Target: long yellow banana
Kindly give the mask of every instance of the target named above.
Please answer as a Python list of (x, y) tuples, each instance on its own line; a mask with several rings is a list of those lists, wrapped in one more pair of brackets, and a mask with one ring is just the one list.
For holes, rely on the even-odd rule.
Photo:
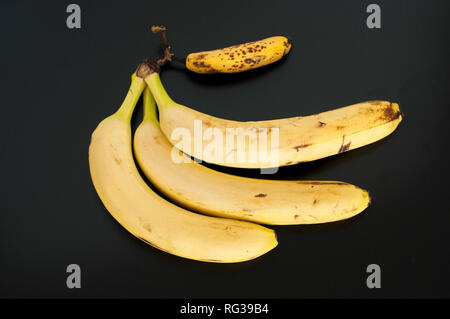
[(211, 215), (240, 219), (267, 224), (311, 224), (336, 221), (352, 217), (365, 209), (369, 203), (369, 196), (367, 192), (353, 185), (341, 182), (329, 181), (282, 181), (246, 178), (223, 173), (210, 169), (192, 161), (185, 155), (179, 153), (166, 138), (160, 129), (157, 118), (155, 101), (148, 88), (144, 92), (144, 119), (137, 129), (134, 136), (134, 146), (135, 156), (140, 167), (152, 184), (174, 201), (185, 207)]
[(186, 59), (186, 67), (190, 70), (197, 73), (237, 73), (260, 67), (277, 61), (289, 53), (292, 45), (291, 41), (287, 37), (281, 36), (275, 36), (261, 40), (232, 46), (215, 50), (198, 52), (189, 54)]
[[(309, 116), (289, 118), (265, 121), (255, 121), (243, 122), (222, 119), (202, 113), (177, 103), (170, 98), (162, 84), (158, 73), (153, 71), (145, 80), (157, 102), (159, 113), (161, 129), (172, 144), (179, 146), (178, 140), (171, 135), (177, 130), (183, 129), (188, 131), (190, 135), (189, 147), (183, 148), (184, 152), (201, 160), (224, 166), (247, 168), (265, 168), (292, 165), (303, 162), (315, 160), (347, 151), (372, 143), (385, 137), (394, 131), (403, 118), (398, 104), (386, 101), (372, 101), (360, 103)], [(218, 131), (223, 137), (227, 136), (227, 130), (232, 130), (235, 134), (232, 148), (228, 148), (228, 141), (224, 137), (219, 147), (214, 139), (216, 153), (222, 156), (206, 156), (212, 154), (210, 145), (214, 141), (206, 142), (204, 136), (196, 134), (196, 122), (204, 131), (211, 129)], [(266, 134), (268, 143), (266, 148), (276, 152), (276, 162), (267, 160), (261, 156), (261, 150), (267, 145), (260, 142), (261, 134)], [(243, 140), (250, 136), (249, 142), (239, 144), (239, 140)], [(244, 153), (245, 160), (238, 160), (239, 153)], [(257, 151), (251, 148), (252, 143), (258, 146)], [(273, 141), (277, 142), (274, 147)]]
[(243, 221), (199, 215), (183, 209), (165, 200), (151, 190), (140, 176), (133, 160), (130, 121), (133, 110), (145, 86), (144, 81), (139, 76), (146, 71), (141, 68), (132, 77), (132, 82), (127, 95), (122, 105), (116, 113), (102, 121), (93, 133), (89, 150), (89, 163), (92, 180), (98, 194), (107, 209), (116, 220), (135, 236), (145, 242), (157, 248), (178, 256), (202, 261), (224, 263), (244, 261), (255, 258), (274, 248), (278, 244), (274, 231), (259, 225)]

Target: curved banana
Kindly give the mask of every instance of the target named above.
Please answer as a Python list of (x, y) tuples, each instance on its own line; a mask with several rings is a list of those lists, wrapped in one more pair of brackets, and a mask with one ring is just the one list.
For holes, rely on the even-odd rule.
[(157, 118), (155, 101), (148, 88), (144, 92), (144, 119), (137, 129), (134, 136), (134, 151), (139, 166), (150, 181), (155, 186), (168, 197), (182, 206), (211, 215), (247, 220), (259, 223), (280, 225), (287, 224), (311, 224), (329, 222), (350, 218), (364, 210), (368, 205), (370, 200), (368, 192), (350, 184), (332, 181), (282, 181), (247, 178), (227, 174), (210, 169), (195, 162), (172, 146), (160, 129)]
[(93, 133), (89, 150), (89, 161), (91, 177), (96, 190), (104, 205), (115, 219), (137, 238), (157, 248), (178, 256), (201, 261), (224, 263), (244, 261), (255, 258), (274, 248), (278, 244), (274, 231), (259, 225), (247, 222), (206, 216), (193, 213), (183, 209), (165, 200), (150, 189), (139, 174), (134, 162), (132, 152), (132, 141), (130, 123), (132, 112), (145, 86), (144, 81), (138, 76), (144, 72), (141, 67), (133, 77), (130, 89), (121, 107), (116, 113), (102, 121)]
[(274, 62), (279, 60), (289, 53), (292, 45), (291, 40), (283, 36), (275, 36), (261, 40), (232, 46), (215, 50), (198, 52), (189, 54), (186, 59), (186, 67), (190, 70), (197, 73), (205, 73), (209, 74), (220, 73), (237, 73), (260, 67)]
[[(309, 116), (289, 118), (265, 121), (251, 121), (245, 122), (222, 119), (202, 113), (177, 103), (170, 98), (162, 84), (158, 73), (153, 71), (145, 80), (157, 102), (161, 129), (172, 144), (178, 147), (188, 154), (200, 160), (224, 166), (246, 168), (265, 168), (292, 165), (303, 162), (315, 160), (347, 151), (372, 143), (385, 137), (394, 131), (403, 118), (398, 104), (386, 101), (368, 101)], [(187, 130), (190, 136), (189, 143), (180, 148), (179, 137), (173, 132)], [(224, 138), (207, 142), (202, 134), (209, 129)], [(235, 132), (230, 144), (226, 137), (228, 130)], [(271, 154), (272, 150), (276, 156), (262, 156), (263, 153)], [(238, 143), (248, 138), (248, 143)], [(263, 152), (266, 148), (270, 151)]]

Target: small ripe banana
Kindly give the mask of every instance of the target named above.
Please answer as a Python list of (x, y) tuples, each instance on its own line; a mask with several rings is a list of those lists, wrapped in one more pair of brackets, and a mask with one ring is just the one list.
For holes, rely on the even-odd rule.
[[(192, 161), (185, 154), (177, 152), (161, 131), (157, 118), (155, 101), (148, 87), (144, 92), (144, 117), (142, 122), (136, 130), (134, 138), (134, 151), (139, 166), (147, 177), (158, 189), (172, 200), (189, 209), (216, 216), (240, 219), (266, 224), (286, 225), (291, 224), (311, 224), (329, 222), (350, 218), (364, 210), (368, 205), (370, 200), (368, 192), (348, 183), (329, 181), (282, 181), (247, 178), (222, 173), (208, 168)], [(178, 163), (174, 162), (173, 155), (180, 155), (176, 159)]]
[(186, 67), (190, 70), (197, 73), (205, 73), (209, 74), (220, 73), (237, 73), (261, 67), (279, 60), (289, 53), (292, 45), (291, 40), (283, 36), (275, 36), (261, 40), (232, 46), (215, 50), (198, 52), (189, 54), (186, 58)]
[[(181, 128), (189, 131), (191, 137), (189, 147), (183, 148), (184, 152), (200, 160), (224, 166), (246, 168), (266, 168), (292, 165), (303, 162), (316, 160), (360, 147), (372, 143), (385, 137), (393, 132), (401, 121), (402, 117), (398, 104), (385, 101), (368, 101), (309, 116), (289, 118), (265, 121), (250, 121), (246, 122), (227, 120), (208, 115), (174, 102), (167, 93), (161, 82), (158, 72), (153, 72), (145, 80), (157, 102), (161, 129), (173, 145), (179, 145), (178, 140), (171, 134)], [(204, 130), (211, 128), (220, 132), (223, 137), (227, 136), (227, 130), (231, 129), (235, 134), (233, 144), (235, 148), (228, 148), (227, 141), (224, 137), (219, 147), (210, 148), (211, 141), (206, 143), (204, 137), (195, 134), (197, 121)], [(267, 148), (276, 151), (277, 157), (277, 164), (265, 159), (260, 155), (265, 144), (261, 144), (259, 132), (267, 135)], [(219, 150), (222, 156), (206, 156), (212, 154), (211, 149)], [(244, 140), (249, 136), (253, 139), (239, 147), (239, 140)], [(243, 153), (246, 160), (239, 160), (238, 153)], [(256, 151), (250, 147), (252, 143), (259, 146)], [(277, 139), (272, 139), (274, 133), (278, 134)], [(271, 144), (271, 140), (276, 140), (276, 145)]]
[(259, 256), (274, 248), (278, 244), (274, 231), (259, 225), (243, 221), (199, 215), (181, 208), (165, 200), (151, 190), (140, 176), (133, 159), (130, 121), (133, 110), (145, 86), (143, 79), (147, 69), (141, 65), (138, 70), (132, 77), (132, 82), (127, 95), (122, 105), (116, 113), (102, 121), (92, 134), (91, 143), (89, 147), (89, 163), (92, 180), (98, 195), (112, 216), (132, 234), (143, 241), (157, 248), (178, 256), (201, 261), (224, 263), (245, 261)]

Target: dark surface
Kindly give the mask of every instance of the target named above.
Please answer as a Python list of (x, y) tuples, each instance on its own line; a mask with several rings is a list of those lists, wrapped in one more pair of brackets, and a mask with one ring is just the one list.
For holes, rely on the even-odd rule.
[[(65, 28), (67, 1), (51, 3), (28, 1), (2, 3), (2, 115), (1, 119), (2, 209), (0, 216), (0, 297), (268, 297), (291, 298), (315, 297), (328, 298), (450, 298), (450, 277), (448, 185), (449, 171), (447, 152), (448, 147), (450, 26), (448, 1), (254, 1), (169, 1), (125, 1), (121, 4), (110, 2), (77, 1), (82, 10), (82, 27), (79, 31)], [(142, 58), (159, 56), (160, 40), (149, 31), (152, 24), (163, 24), (169, 27), (169, 39), (178, 55), (254, 40), (273, 35), (288, 35), (293, 41), (293, 50), (283, 62), (243, 74), (228, 76), (203, 76), (190, 73), (177, 66), (165, 70), (161, 78), (174, 100), (213, 115), (238, 120), (260, 120), (310, 114), (366, 100), (381, 99), (399, 102), (405, 117), (395, 133), (382, 141), (363, 148), (311, 163), (281, 169), (273, 178), (342, 180), (368, 189), (373, 197), (372, 205), (363, 214), (346, 221), (323, 225), (276, 227), (280, 246), (255, 261), (228, 265), (203, 263), (182, 259), (154, 249), (130, 235), (105, 210), (91, 183), (88, 166), (88, 147), (91, 133), (99, 122), (119, 106), (129, 86), (130, 76)], [(370, 30), (365, 26), (367, 4), (375, 2), (382, 7), (382, 30)], [(380, 264), (382, 272), (382, 289), (369, 290), (366, 286), (366, 266), (373, 263)], [(82, 289), (66, 288), (66, 265), (78, 263), (82, 270)], [(224, 169), (237, 174), (257, 177), (259, 172)], [(139, 110), (134, 125), (141, 119)]]

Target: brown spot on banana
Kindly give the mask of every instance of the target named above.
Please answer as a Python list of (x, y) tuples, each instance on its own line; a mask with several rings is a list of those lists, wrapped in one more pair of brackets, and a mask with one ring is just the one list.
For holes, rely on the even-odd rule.
[(380, 119), (383, 120), (390, 122), (395, 120), (399, 118), (401, 115), (401, 114), (400, 110), (394, 109), (394, 107), (392, 103), (390, 103), (390, 105), (384, 109), (383, 114)]
[(122, 160), (115, 156), (112, 157), (114, 157), (114, 161), (115, 161), (117, 165), (121, 165)]
[(345, 144), (345, 134), (342, 138), (342, 143), (338, 151), (338, 153), (342, 153), (348, 150), (349, 150), (351, 143), (351, 141), (349, 141), (349, 142)]
[(303, 145), (294, 146), (293, 149), (295, 149), (298, 153), (299, 149), (308, 147), (312, 145), (313, 144), (301, 144)]
[(212, 259), (201, 259), (201, 261), (209, 262), (220, 263), (221, 261), (220, 260)]
[(261, 193), (257, 194), (253, 197), (255, 197), (262, 198), (267, 196), (267, 194)]
[(236, 73), (260, 67), (277, 61), (289, 53), (292, 46), (292, 41), (286, 37), (282, 36), (276, 36), (267, 39), (241, 44), (215, 50), (198, 52), (189, 54), (186, 59), (186, 67), (190, 70), (197, 73)]
[(200, 54), (194, 58), (198, 59), (196, 60), (201, 60), (205, 58), (207, 55), (208, 54)]
[(346, 144), (342, 144), (340, 149), (339, 149), (338, 153), (341, 153), (349, 150), (351, 143), (351, 141)]
[[(220, 72), (213, 68), (211, 65), (207, 64), (203, 61), (197, 62), (199, 61), (195, 61), (191, 63), (198, 69), (203, 71), (197, 73), (213, 74), (218, 73), (220, 73)], [(187, 61), (186, 63), (188, 63)]]
[(146, 224), (143, 226), (145, 230), (146, 229), (148, 232), (152, 232), (152, 230), (150, 224), (146, 223), (148, 224)]

